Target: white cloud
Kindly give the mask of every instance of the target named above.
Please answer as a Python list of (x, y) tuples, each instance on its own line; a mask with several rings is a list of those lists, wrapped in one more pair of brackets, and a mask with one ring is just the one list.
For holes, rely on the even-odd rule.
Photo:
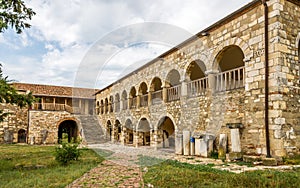
[[(155, 0), (151, 1), (147, 0), (129, 0), (125, 1), (119, 0), (114, 1), (102, 0), (26, 0), (26, 4), (30, 7), (37, 13), (31, 22), (32, 28), (28, 30), (21, 35), (7, 36), (0, 35), (0, 43), (9, 48), (17, 50), (14, 54), (8, 54), (16, 57), (6, 58), (0, 57), (0, 60), (5, 62), (5, 67), (11, 76), (21, 81), (26, 82), (43, 83), (59, 85), (72, 85), (78, 68), (90, 45), (107, 34), (120, 28), (131, 24), (149, 22), (158, 22), (172, 24), (185, 29), (194, 34), (239, 8), (251, 0), (230, 0), (226, 1), (222, 0), (191, 0), (187, 1), (181, 0)], [(126, 49), (122, 51), (126, 46), (126, 40), (124, 40), (124, 46), (116, 46), (112, 45), (111, 47), (120, 50), (111, 60), (106, 66), (104, 75), (113, 75), (114, 79), (119, 76), (121, 72), (132, 64), (149, 58), (158, 56), (161, 52), (165, 50), (166, 46), (162, 45), (154, 47), (149, 46), (145, 48)], [(39, 55), (26, 49), (29, 46), (36, 46), (35, 43), (44, 43), (45, 50), (35, 49), (32, 50), (41, 51)], [(101, 84), (101, 88), (106, 83), (114, 81), (113, 79), (108, 79)], [(146, 35), (148, 31), (143, 31)], [(123, 36), (119, 36), (121, 40)], [(34, 58), (31, 54), (35, 54)]]

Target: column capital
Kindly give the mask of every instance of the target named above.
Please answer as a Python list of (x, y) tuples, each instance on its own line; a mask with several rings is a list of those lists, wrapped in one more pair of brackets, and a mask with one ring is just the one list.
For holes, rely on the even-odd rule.
[(206, 70), (205, 73), (205, 75), (214, 74), (216, 74), (220, 72), (217, 70)]

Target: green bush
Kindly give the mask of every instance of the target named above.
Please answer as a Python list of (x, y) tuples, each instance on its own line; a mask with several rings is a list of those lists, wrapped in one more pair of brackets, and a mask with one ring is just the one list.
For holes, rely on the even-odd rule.
[(80, 150), (78, 148), (78, 144), (76, 143), (67, 143), (63, 142), (59, 147), (56, 147), (55, 152), (55, 160), (59, 162), (60, 164), (65, 165), (69, 164), (72, 160), (77, 161), (80, 156)]

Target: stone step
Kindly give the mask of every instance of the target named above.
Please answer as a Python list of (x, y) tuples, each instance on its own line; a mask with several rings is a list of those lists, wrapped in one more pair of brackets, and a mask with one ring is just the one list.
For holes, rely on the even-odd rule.
[(103, 143), (108, 141), (105, 136), (103, 132), (103, 129), (98, 120), (97, 116), (89, 115), (78, 115), (77, 118), (80, 119), (83, 130), (84, 137), (87, 144), (92, 144)]

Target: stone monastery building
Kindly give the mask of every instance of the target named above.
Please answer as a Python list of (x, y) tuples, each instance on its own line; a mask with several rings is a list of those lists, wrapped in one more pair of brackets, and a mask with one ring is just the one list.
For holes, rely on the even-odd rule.
[[(56, 143), (63, 133), (67, 133), (70, 137), (81, 137), (85, 142), (92, 143), (102, 142), (106, 139), (126, 145), (132, 145), (136, 147), (149, 146), (156, 149), (163, 148), (174, 148), (176, 154), (208, 156), (211, 151), (218, 151), (220, 155), (228, 153), (233, 158), (239, 158), (241, 154), (262, 155), (279, 157), (296, 154), (300, 154), (300, 84), (299, 80), (300, 28), (300, 0), (271, 0), (267, 1), (253, 0), (248, 4), (149, 62), (145, 65), (108, 86), (89, 95), (66, 94), (65, 90), (76, 90), (71, 88), (52, 86), (38, 86), (30, 84), (16, 84), (16, 88), (25, 91), (33, 91), (34, 95), (40, 97), (40, 102), (29, 109), (16, 111), (0, 129), (0, 140), (15, 142), (22, 140), (25, 134), (27, 143)], [(92, 90), (76, 88), (86, 92)]]

